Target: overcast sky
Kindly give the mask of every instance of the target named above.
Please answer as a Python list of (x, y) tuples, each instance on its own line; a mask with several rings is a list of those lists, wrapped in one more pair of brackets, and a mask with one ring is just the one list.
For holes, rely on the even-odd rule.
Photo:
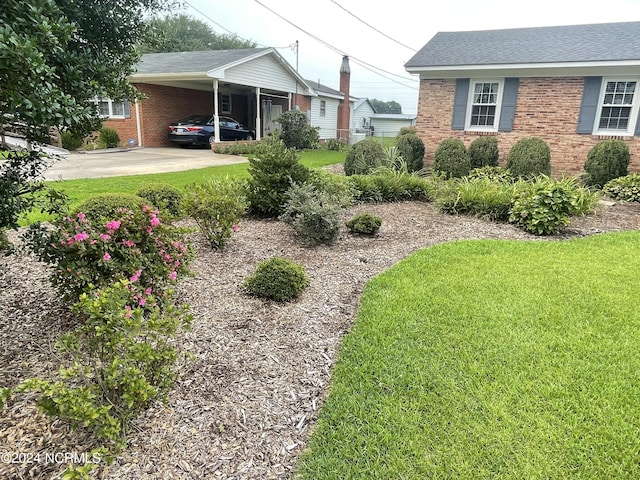
[[(401, 103), (404, 113), (415, 114), (417, 110), (418, 79), (404, 71), (404, 64), (439, 31), (460, 31), (630, 21), (640, 21), (640, 0), (541, 0), (527, 1), (505, 0), (441, 0), (436, 2), (427, 0), (247, 0), (187, 0), (184, 13), (207, 22), (218, 33), (232, 33), (263, 46), (276, 47), (281, 55), (295, 68), (297, 60), (299, 73), (305, 78), (338, 90), (340, 66), (343, 54), (349, 55), (351, 70), (351, 95)], [(291, 47), (297, 39), (299, 43), (298, 57)]]

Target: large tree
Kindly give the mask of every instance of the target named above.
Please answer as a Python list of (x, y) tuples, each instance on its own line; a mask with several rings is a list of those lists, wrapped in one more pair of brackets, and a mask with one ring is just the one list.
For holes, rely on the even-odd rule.
[(217, 34), (207, 23), (189, 16), (182, 14), (177, 16), (155, 17), (148, 21), (149, 28), (152, 34), (139, 46), (143, 52), (148, 53), (187, 51), (235, 49), (257, 47), (255, 42), (244, 40), (232, 34)]
[(50, 126), (69, 128), (83, 132), (93, 131), (100, 122), (94, 99), (100, 97), (122, 100), (135, 97), (135, 92), (126, 77), (133, 72), (140, 55), (135, 47), (146, 34), (145, 14), (167, 8), (169, 0), (29, 0), (4, 0), (0, 9), (0, 133), (4, 133), (5, 129), (21, 133), (31, 140), (46, 140)]
[(378, 113), (398, 114), (402, 113), (402, 107), (398, 102), (394, 101), (387, 101), (387, 102), (376, 99), (371, 99), (370, 102), (374, 108), (377, 114)]

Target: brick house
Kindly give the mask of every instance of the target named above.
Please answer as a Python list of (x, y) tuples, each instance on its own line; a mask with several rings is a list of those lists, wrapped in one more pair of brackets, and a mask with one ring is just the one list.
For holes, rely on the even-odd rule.
[(258, 139), (273, 132), (277, 127), (275, 120), (282, 113), (297, 107), (306, 113), (313, 126), (320, 126), (323, 138), (336, 138), (338, 134), (338, 110), (348, 95), (304, 80), (274, 48), (253, 48), (228, 50), (143, 54), (136, 73), (129, 78), (133, 85), (145, 95), (145, 99), (135, 103), (101, 100), (99, 106), (106, 126), (117, 130), (123, 143), (149, 147), (170, 146), (167, 136), (168, 125), (191, 114), (209, 114), (230, 116), (255, 132)]
[(640, 22), (619, 23), (438, 33), (405, 64), (406, 71), (421, 76), (416, 130), (426, 145), (425, 163), (430, 164), (437, 146), (444, 138), (461, 138), (467, 146), (480, 135), (496, 135), (500, 153), (500, 165), (505, 166), (508, 150), (520, 138), (530, 136), (540, 137), (550, 145), (553, 176), (574, 175), (582, 172), (588, 151), (601, 140), (612, 138), (625, 140), (631, 152), (631, 172), (640, 169)]

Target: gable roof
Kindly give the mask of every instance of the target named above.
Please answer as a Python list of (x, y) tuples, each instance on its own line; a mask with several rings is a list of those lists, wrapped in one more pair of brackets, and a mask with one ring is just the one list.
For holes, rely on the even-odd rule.
[(370, 101), (367, 97), (363, 97), (365, 98), (360, 98), (355, 102), (354, 107), (354, 111), (356, 111), (366, 103), (373, 110), (374, 114), (376, 111)]
[(439, 32), (404, 65), (406, 70), (415, 72), (436, 67), (476, 66), (489, 65), (555, 64), (624, 61), (640, 61), (640, 22), (623, 22), (616, 23), (478, 31), (448, 32)]
[(339, 91), (326, 86), (318, 82), (305, 79), (305, 82), (314, 90), (318, 93), (322, 94), (340, 99), (344, 99), (344, 94)]
[(207, 72), (228, 65), (248, 60), (260, 54), (267, 53), (271, 48), (251, 48), (247, 49), (215, 50), (203, 51), (172, 52), (143, 54), (137, 66), (137, 74), (143, 75), (148, 74), (185, 73)]

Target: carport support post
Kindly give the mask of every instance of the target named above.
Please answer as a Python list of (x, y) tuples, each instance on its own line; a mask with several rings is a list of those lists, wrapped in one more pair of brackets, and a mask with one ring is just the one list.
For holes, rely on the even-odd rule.
[(218, 79), (213, 79), (214, 101), (214, 139), (215, 143), (220, 143), (220, 129), (219, 122), (218, 87)]
[(256, 87), (256, 110), (257, 114), (256, 119), (256, 140), (261, 140), (261, 92), (260, 87)]

